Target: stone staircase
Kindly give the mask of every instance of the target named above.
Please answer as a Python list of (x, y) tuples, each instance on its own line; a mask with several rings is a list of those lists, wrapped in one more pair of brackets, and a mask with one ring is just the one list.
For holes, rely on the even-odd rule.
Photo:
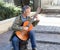
[(36, 26), (33, 30), (37, 33), (35, 33), (37, 44), (37, 48), (40, 50), (52, 50), (50, 49), (55, 50), (60, 50), (59, 46), (60, 48), (60, 27), (53, 26), (55, 27), (51, 26), (43, 26), (39, 25), (41, 26)]
[[(48, 26), (37, 26), (32, 30), (35, 31), (36, 33), (35, 33), (36, 42), (37, 42), (37, 48), (38, 48), (38, 50), (51, 50), (52, 49), (52, 50), (60, 50), (60, 32), (57, 31), (57, 29), (59, 30), (58, 28), (60, 28), (60, 27), (55, 27), (52, 29), (52, 26), (49, 27), (49, 29), (46, 28), (44, 28)], [(9, 39), (11, 37), (13, 31), (9, 31), (7, 33), (0, 34), (0, 50), (11, 50), (11, 46), (10, 46), (11, 45)], [(31, 49), (31, 45), (29, 40), (28, 48)], [(34, 29), (36, 29), (36, 30), (34, 30)], [(53, 29), (55, 29), (54, 31)], [(51, 30), (53, 30), (52, 32)], [(38, 28), (40, 28), (38, 29)], [(43, 29), (42, 29), (43, 28)], [(49, 30), (50, 30), (50, 31)]]

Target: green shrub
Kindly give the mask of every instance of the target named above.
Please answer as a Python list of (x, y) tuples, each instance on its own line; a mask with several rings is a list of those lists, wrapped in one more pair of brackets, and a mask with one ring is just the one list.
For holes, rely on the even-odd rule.
[(18, 16), (21, 12), (21, 8), (19, 7), (17, 7), (14, 5), (6, 3), (1, 3), (0, 1), (0, 21), (3, 20), (13, 17)]

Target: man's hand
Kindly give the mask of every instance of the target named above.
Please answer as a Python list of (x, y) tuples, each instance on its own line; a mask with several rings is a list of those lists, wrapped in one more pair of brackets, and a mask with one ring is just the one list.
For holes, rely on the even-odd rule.
[(37, 19), (35, 20), (40, 21), (38, 17), (35, 18)]
[(40, 21), (41, 20), (37, 17), (39, 16), (37, 15), (34, 20)]
[(23, 27), (23, 30), (28, 30), (28, 27)]

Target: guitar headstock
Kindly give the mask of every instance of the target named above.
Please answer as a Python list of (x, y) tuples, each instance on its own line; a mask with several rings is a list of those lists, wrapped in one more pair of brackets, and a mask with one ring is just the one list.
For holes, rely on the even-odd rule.
[(36, 11), (37, 14), (41, 12), (41, 10), (42, 10), (39, 6)]

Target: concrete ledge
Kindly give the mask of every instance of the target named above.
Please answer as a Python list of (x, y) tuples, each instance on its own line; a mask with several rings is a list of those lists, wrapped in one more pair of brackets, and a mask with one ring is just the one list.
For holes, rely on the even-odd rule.
[(15, 18), (16, 17), (9, 19), (1, 21), (0, 22), (0, 34), (5, 32), (9, 30), (11, 27)]

